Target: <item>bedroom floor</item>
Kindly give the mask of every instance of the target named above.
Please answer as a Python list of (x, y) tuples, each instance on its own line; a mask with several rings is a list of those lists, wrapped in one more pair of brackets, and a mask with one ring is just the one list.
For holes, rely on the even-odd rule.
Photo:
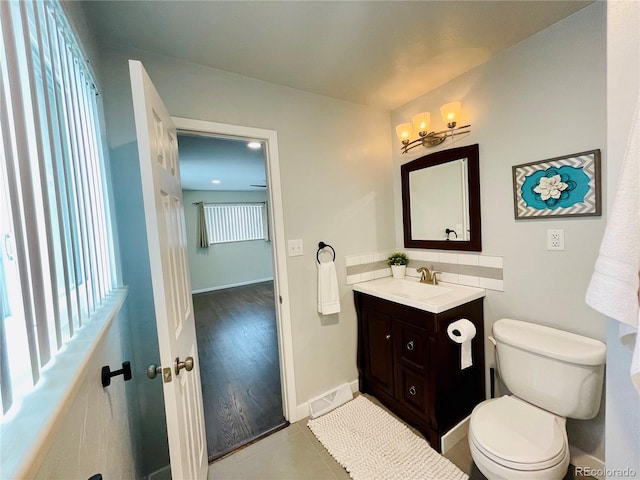
[[(208, 479), (213, 480), (293, 480), (304, 479), (331, 480), (350, 479), (348, 473), (332, 458), (306, 425), (308, 418), (296, 423), (209, 465)], [(472, 462), (466, 436), (444, 455), (473, 480), (486, 480)], [(571, 469), (564, 480), (583, 479), (590, 479), (593, 477), (575, 477)]]
[(283, 417), (273, 282), (270, 281), (193, 295), (198, 348), (199, 353), (209, 462), (219, 458), (268, 433), (284, 427), (287, 423)]

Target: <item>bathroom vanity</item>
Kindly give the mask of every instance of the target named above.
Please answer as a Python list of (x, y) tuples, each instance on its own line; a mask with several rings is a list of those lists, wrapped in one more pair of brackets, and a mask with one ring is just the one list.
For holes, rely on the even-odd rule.
[[(441, 436), (470, 414), (475, 405), (485, 400), (484, 363), (483, 300), (484, 289), (449, 284), (431, 285), (419, 283), (417, 279), (397, 279), (386, 277), (354, 285), (354, 297), (358, 320), (358, 350), (357, 359), (360, 392), (375, 396), (400, 418), (417, 428), (438, 452), (441, 448)], [(446, 329), (451, 323), (465, 318), (475, 325), (476, 335), (471, 341), (472, 365), (461, 370), (461, 344), (450, 339)]]

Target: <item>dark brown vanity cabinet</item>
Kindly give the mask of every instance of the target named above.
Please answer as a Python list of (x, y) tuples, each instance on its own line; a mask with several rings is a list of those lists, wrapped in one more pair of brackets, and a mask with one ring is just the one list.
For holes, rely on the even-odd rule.
[[(485, 399), (484, 370), (483, 299), (477, 299), (441, 313), (435, 314), (359, 292), (354, 292), (358, 321), (358, 363), (360, 392), (375, 396), (398, 416), (421, 431), (434, 449), (440, 451), (440, 437), (472, 412), (473, 407)], [(447, 330), (449, 324), (461, 318), (467, 318), (475, 325), (477, 333), (472, 342), (473, 366), (460, 370), (460, 344), (454, 342), (448, 337)]]

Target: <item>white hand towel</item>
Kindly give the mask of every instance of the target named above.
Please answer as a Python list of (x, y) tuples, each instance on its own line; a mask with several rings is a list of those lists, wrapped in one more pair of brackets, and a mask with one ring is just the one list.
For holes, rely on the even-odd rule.
[(339, 313), (341, 309), (340, 305), (338, 285), (335, 263), (332, 261), (318, 264), (318, 312), (324, 315)]
[[(614, 202), (612, 206), (592, 278), (586, 294), (586, 301), (588, 305), (611, 318), (621, 322), (620, 334), (621, 338), (628, 335), (638, 336), (640, 325), (639, 298), (640, 280), (640, 103), (639, 97), (636, 107), (634, 119), (632, 123), (629, 140), (619, 176)], [(630, 372), (632, 381), (640, 393), (640, 338), (631, 338), (632, 342), (635, 346)]]

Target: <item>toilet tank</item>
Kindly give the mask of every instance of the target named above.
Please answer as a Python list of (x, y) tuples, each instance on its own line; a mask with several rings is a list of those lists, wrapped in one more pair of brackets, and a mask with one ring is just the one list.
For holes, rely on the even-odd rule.
[(595, 417), (599, 410), (603, 383), (606, 346), (601, 341), (541, 325), (509, 319), (500, 319), (493, 325), (493, 336), (496, 342), (496, 356), (497, 366), (500, 376), (507, 387), (515, 396), (560, 416), (577, 419), (589, 419)]

